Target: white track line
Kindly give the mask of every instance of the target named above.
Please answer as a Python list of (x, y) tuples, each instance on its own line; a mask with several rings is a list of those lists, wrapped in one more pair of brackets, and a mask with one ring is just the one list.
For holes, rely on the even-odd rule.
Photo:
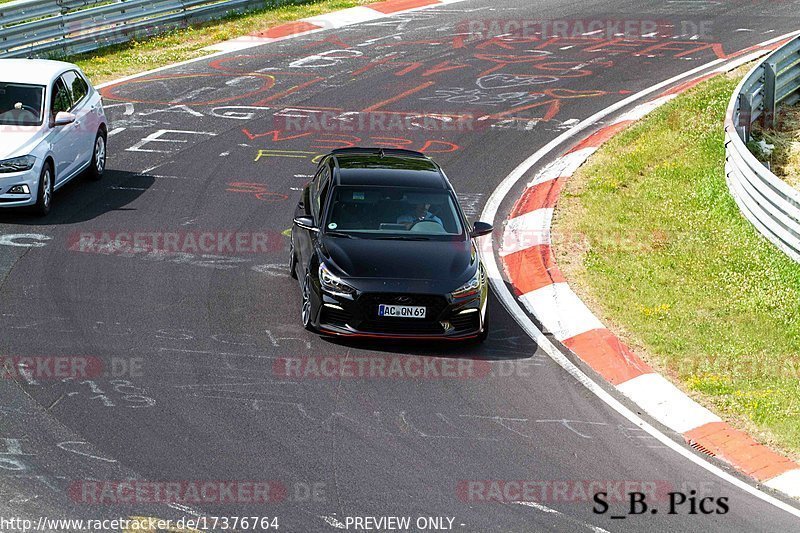
[[(800, 519), (800, 510), (756, 488), (699, 457), (666, 435), (629, 409), (571, 362), (536, 326), (505, 285), (494, 253), (483, 254), (483, 259), (496, 295), (507, 310), (532, 339), (545, 351), (549, 357), (612, 409), (660, 442), (685, 458), (723, 480), (764, 501)], [(615, 112), (649, 95), (683, 79), (727, 62), (727, 59), (718, 59), (661, 82), (628, 97), (594, 114), (546, 144), (518, 166), (504, 179), (491, 195), (482, 213), (481, 219), (493, 222), (503, 201), (520, 180), (541, 160), (566, 141)], [(761, 43), (756, 46), (765, 46), (789, 37), (800, 35), (800, 30)]]
[(583, 522), (537, 502), (531, 501), (517, 501), (512, 503), (524, 506), (529, 507), (548, 514), (554, 514), (579, 527), (588, 529), (596, 533), (609, 533), (607, 530), (591, 524)]

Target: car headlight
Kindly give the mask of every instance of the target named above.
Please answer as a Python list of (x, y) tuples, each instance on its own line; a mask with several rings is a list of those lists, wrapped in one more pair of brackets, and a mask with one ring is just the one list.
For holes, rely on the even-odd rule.
[(0, 161), (0, 173), (7, 173), (25, 171), (30, 170), (34, 165), (36, 161), (35, 157), (31, 155), (12, 158)]
[(354, 288), (346, 283), (338, 277), (331, 273), (324, 263), (320, 263), (319, 270), (319, 278), (322, 288), (329, 293), (336, 295), (350, 297), (356, 292)]
[(486, 281), (483, 268), (479, 267), (472, 279), (451, 293), (454, 298), (461, 298), (473, 295), (479, 292)]

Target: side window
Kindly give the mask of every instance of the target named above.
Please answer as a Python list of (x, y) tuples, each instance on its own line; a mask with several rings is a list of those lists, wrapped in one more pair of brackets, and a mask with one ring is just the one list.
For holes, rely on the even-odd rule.
[(55, 83), (52, 91), (51, 112), (53, 116), (59, 112), (68, 112), (72, 106), (72, 101), (69, 92), (60, 77)]
[(312, 179), (309, 185), (309, 193), (311, 198), (315, 198), (317, 194), (323, 173), (325, 168), (324, 163), (318, 170), (315, 175)]
[(73, 105), (79, 103), (88, 93), (89, 88), (87, 82), (75, 71), (69, 71), (62, 75), (62, 80), (71, 93)]
[(312, 212), (317, 223), (321, 223), (321, 218), (323, 207), (322, 201), (324, 200), (327, 194), (330, 181), (330, 173), (327, 164), (323, 169), (318, 182), (312, 191)]
[(328, 194), (331, 182), (330, 177), (330, 173), (326, 171), (326, 175), (324, 183), (321, 189), (319, 197), (320, 199), (320, 208), (319, 206), (320, 214), (320, 220), (324, 213), (327, 205), (326, 203), (328, 199)]

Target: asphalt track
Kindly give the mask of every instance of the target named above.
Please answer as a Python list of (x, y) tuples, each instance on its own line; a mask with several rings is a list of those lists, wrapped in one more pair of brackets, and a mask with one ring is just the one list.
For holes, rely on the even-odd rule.
[[(128, 364), (141, 361), (141, 371), (80, 381), (25, 378), (0, 382), (0, 411), (5, 449), (0, 458), (0, 508), (5, 516), (156, 516), (175, 519), (188, 514), (278, 516), (283, 531), (331, 531), (348, 516), (449, 516), (460, 531), (677, 531), (791, 531), (800, 528), (796, 518), (719, 480), (646, 435), (599, 401), (539, 350), (495, 301), (490, 339), (482, 346), (420, 345), (332, 341), (305, 333), (299, 325), (299, 288), (288, 276), (286, 230), (315, 155), (352, 143), (427, 150), (444, 167), (473, 217), (497, 184), (525, 158), (579, 120), (661, 80), (797, 28), (796, 2), (603, 2), (585, 3), (470, 0), (311, 35), (186, 65), (104, 89), (112, 130), (109, 170), (102, 183), (75, 182), (56, 194), (53, 213), (44, 222), (18, 213), (0, 213), (0, 354), (15, 356), (89, 356)], [(661, 513), (615, 519), (626, 507), (616, 504), (605, 516), (592, 513), (592, 500), (554, 495), (537, 505), (471, 502), (463, 490), (465, 480), (567, 481), (573, 487), (589, 481), (651, 483), (729, 499), (730, 512), (705, 516)], [(287, 488), (287, 498), (266, 504), (230, 503), (183, 507), (157, 503), (102, 505), (76, 501), (75, 483), (133, 478), (154, 481), (269, 480)], [(467, 378), (285, 378), (276, 369), (284, 358), (334, 356), (357, 358), (413, 357), (440, 365), (442, 360), (490, 365), (493, 373)], [(253, 255), (82, 250), (78, 238), (88, 232), (269, 232), (270, 251)], [(579, 41), (471, 38), (464, 33), (492, 20), (585, 21), (595, 19), (659, 22), (671, 34), (627, 42), (603, 33)], [(324, 131), (311, 128), (321, 111), (381, 116), (434, 115), (487, 117), (464, 130), (340, 126)], [(8, 242), (8, 234), (33, 236)]]

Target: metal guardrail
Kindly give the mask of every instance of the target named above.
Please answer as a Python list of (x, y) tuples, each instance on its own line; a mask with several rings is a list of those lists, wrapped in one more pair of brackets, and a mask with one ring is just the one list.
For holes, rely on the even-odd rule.
[(229, 14), (255, 10), (278, 5), (281, 0), (19, 0), (0, 4), (0, 57), (63, 57), (162, 33), (191, 24), (222, 18)]
[(726, 178), (728, 186), (742, 213), (761, 233), (794, 260), (800, 263), (800, 193), (775, 175), (751, 153), (746, 144), (751, 140), (752, 126), (758, 121), (765, 127), (775, 127), (778, 106), (794, 104), (800, 100), (800, 37), (796, 37), (775, 51), (749, 72), (736, 89), (729, 104), (725, 118)]

